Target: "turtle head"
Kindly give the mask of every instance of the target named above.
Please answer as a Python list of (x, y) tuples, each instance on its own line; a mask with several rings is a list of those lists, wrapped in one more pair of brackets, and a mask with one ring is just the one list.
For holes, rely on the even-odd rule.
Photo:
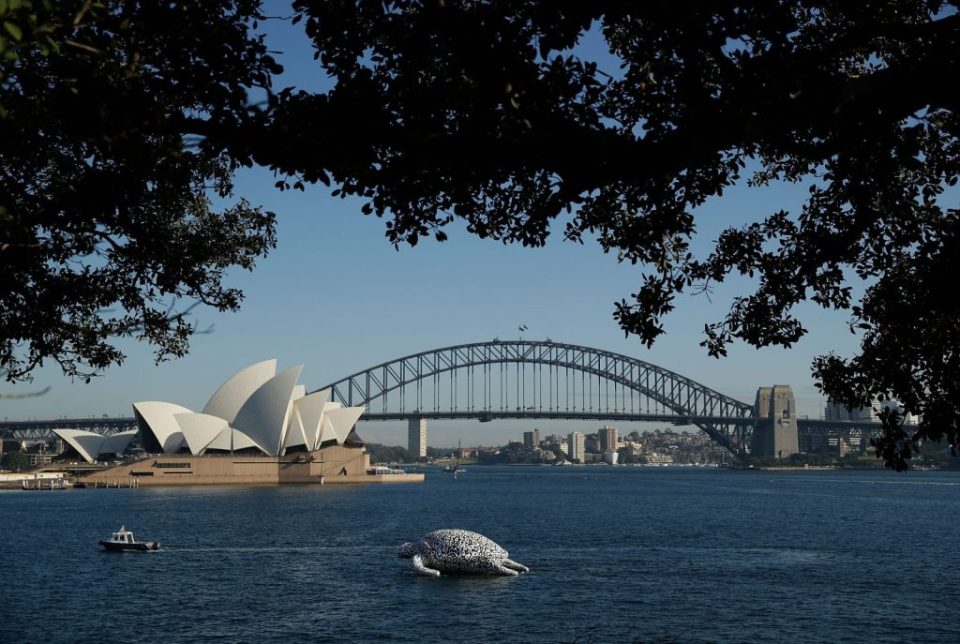
[(412, 558), (417, 551), (417, 547), (415, 543), (411, 542), (406, 542), (399, 546), (398, 551), (398, 558)]

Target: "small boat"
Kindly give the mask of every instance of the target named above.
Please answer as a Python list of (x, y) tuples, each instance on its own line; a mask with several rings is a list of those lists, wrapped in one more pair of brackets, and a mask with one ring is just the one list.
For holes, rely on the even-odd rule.
[(159, 549), (159, 543), (150, 541), (136, 541), (132, 532), (121, 526), (120, 530), (111, 534), (110, 540), (101, 540), (99, 543), (108, 551), (114, 551), (118, 552), (127, 551), (154, 551)]
[(466, 469), (461, 467), (459, 463), (459, 458), (461, 450), (461, 446), (458, 441), (458, 446), (456, 454), (454, 459), (454, 463), (447, 465), (443, 468), (443, 472), (447, 473), (451, 473), (455, 475), (455, 476), (459, 473), (467, 471)]

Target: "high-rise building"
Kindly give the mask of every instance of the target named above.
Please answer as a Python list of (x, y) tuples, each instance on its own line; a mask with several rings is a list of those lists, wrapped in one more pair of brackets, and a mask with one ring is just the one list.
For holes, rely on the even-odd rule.
[(535, 429), (532, 431), (523, 433), (523, 437), (524, 447), (527, 449), (533, 449), (539, 447), (540, 443), (540, 434), (539, 429)]
[(427, 454), (427, 419), (410, 419), (408, 422), (408, 450), (418, 457), (425, 457)]
[(610, 426), (603, 426), (598, 433), (601, 452), (611, 451), (616, 451), (618, 447), (618, 433), (616, 429)]
[[(869, 406), (859, 409), (848, 410), (843, 404), (828, 401), (825, 408), (824, 415), (826, 420), (842, 420), (880, 422), (880, 413), (885, 408), (897, 408), (901, 413), (905, 412), (897, 400), (880, 401), (873, 396)], [(904, 416), (904, 423), (908, 425), (917, 425), (920, 418), (906, 412)]]
[(585, 435), (581, 432), (571, 432), (568, 437), (568, 458), (572, 461), (583, 463), (585, 459)]

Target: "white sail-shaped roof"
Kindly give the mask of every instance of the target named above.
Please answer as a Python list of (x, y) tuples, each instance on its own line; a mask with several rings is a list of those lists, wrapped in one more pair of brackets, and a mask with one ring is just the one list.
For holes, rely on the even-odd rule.
[(138, 434), (139, 430), (126, 430), (128, 431), (118, 432), (105, 438), (99, 449), (99, 454), (121, 454), (126, 451), (129, 446)]
[(284, 432), (283, 447), (282, 451), (289, 447), (298, 446), (307, 444), (307, 439), (299, 412), (298, 405), (299, 401), (305, 397), (306, 390), (304, 385), (300, 384), (295, 386), (289, 403), (290, 407), (287, 414), (288, 424)]
[(72, 447), (83, 459), (89, 463), (95, 462), (100, 450), (100, 445), (104, 442), (105, 438), (103, 435), (93, 432), (81, 430), (69, 429), (54, 429), (53, 432)]
[(342, 403), (329, 401), (322, 404), (321, 413), (320, 426), (317, 444), (317, 448), (323, 443), (333, 440), (339, 442), (336, 431), (326, 416), (326, 412), (334, 409), (338, 409), (342, 408)]
[(153, 448), (157, 446), (165, 453), (176, 453), (183, 444), (184, 438), (179, 425), (174, 417), (176, 414), (193, 413), (190, 409), (175, 404), (155, 401), (133, 403), (133, 408), (138, 419), (141, 431), (151, 435), (144, 437), (145, 449), (152, 451), (150, 446), (152, 441), (156, 443)]
[(283, 445), (284, 449), (295, 446), (302, 445), (307, 446), (307, 438), (305, 434), (298, 406), (292, 401), (292, 408), (288, 416), (288, 425), (285, 432), (284, 443)]
[(330, 420), (325, 417), (321, 420), (321, 424), (318, 441), (315, 448), (319, 448), (322, 444), (332, 440), (333, 441), (339, 442), (336, 431)]
[(282, 448), (285, 430), (289, 421), (290, 401), (296, 382), (304, 365), (297, 365), (288, 369), (261, 385), (246, 401), (237, 413), (232, 425), (246, 434), (269, 455), (277, 456)]
[(253, 441), (244, 433), (226, 426), (219, 435), (206, 445), (205, 450), (210, 450), (214, 449), (226, 451), (236, 450), (237, 451), (251, 447), (255, 447), (263, 452), (262, 448)]
[(238, 430), (233, 430), (232, 434), (233, 446), (233, 450), (240, 450), (255, 447), (264, 451), (263, 448), (258, 445), (246, 434)]
[(250, 396), (276, 375), (277, 359), (269, 359), (246, 368), (237, 373), (225, 382), (208, 401), (202, 412), (204, 414), (218, 416), (233, 425), (237, 415)]
[(334, 409), (324, 412), (324, 417), (333, 428), (336, 434), (338, 444), (343, 444), (355, 424), (364, 411), (365, 407), (343, 407), (338, 409)]
[(227, 421), (221, 418), (206, 414), (189, 413), (185, 414), (176, 414), (175, 418), (178, 424), (190, 450), (193, 455), (198, 455), (218, 436), (228, 427)]
[(107, 436), (94, 432), (70, 429), (53, 429), (55, 434), (66, 442), (85, 460), (90, 463), (95, 462), (101, 454), (122, 454), (137, 435), (138, 430), (130, 430)]
[[(236, 451), (254, 447), (271, 456), (282, 455), (288, 448), (303, 446), (311, 450), (330, 440), (342, 445), (363, 411), (361, 407), (345, 408), (339, 403), (328, 401), (330, 390), (323, 390), (307, 395), (305, 386), (296, 384), (303, 367), (299, 364), (276, 375), (277, 359), (270, 359), (247, 367), (226, 381), (209, 400), (202, 413), (196, 413), (179, 405), (157, 401), (137, 402), (133, 406), (145, 448), (149, 452), (175, 453), (186, 447), (196, 456), (210, 450)], [(61, 430), (66, 432), (62, 437), (73, 445), (84, 458), (91, 461), (106, 450), (99, 434)], [(124, 451), (134, 432), (128, 437), (117, 436), (109, 446), (112, 451)]]
[(329, 394), (329, 389), (309, 394), (295, 401), (295, 407), (299, 414), (305, 438), (305, 444), (311, 449), (315, 449), (320, 437), (320, 424), (323, 409)]

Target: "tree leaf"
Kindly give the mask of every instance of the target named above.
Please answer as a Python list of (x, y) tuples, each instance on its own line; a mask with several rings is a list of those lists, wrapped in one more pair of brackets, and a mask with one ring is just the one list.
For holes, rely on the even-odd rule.
[(23, 34), (21, 28), (16, 24), (10, 21), (4, 21), (3, 24), (4, 29), (8, 32), (13, 39), (17, 41), (22, 41)]

